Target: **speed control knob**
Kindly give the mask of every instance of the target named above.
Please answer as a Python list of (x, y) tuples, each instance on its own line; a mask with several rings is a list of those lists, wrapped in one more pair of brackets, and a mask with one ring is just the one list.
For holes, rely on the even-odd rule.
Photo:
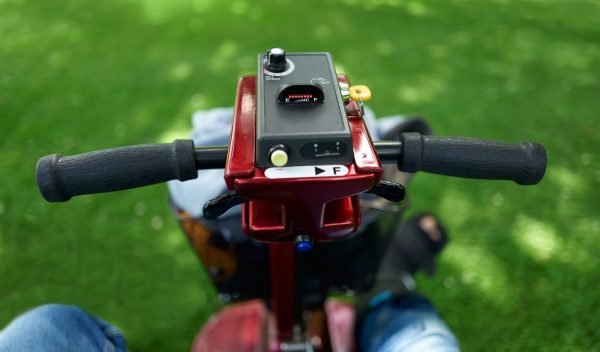
[(285, 50), (281, 48), (272, 48), (268, 50), (265, 64), (265, 68), (269, 71), (274, 72), (281, 72), (285, 71), (287, 63), (285, 54)]

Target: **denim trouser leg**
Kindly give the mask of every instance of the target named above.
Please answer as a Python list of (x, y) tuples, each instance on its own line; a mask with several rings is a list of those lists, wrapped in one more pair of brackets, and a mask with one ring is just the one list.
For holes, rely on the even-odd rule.
[(451, 352), (460, 350), (457, 340), (430, 303), (425, 299), (415, 294), (386, 300), (372, 308), (364, 318), (358, 332), (359, 343), (362, 351), (367, 352), (373, 351), (388, 352), (438, 351)]
[(0, 352), (62, 352), (79, 351), (102, 352), (121, 352), (126, 351), (125, 339), (119, 331), (105, 322), (86, 313), (78, 307), (56, 304), (48, 304), (29, 311), (15, 319), (0, 334)]

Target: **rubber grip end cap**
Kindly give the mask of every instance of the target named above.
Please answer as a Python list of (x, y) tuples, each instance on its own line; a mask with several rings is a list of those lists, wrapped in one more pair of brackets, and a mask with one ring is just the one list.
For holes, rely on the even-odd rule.
[(520, 143), (526, 155), (526, 161), (529, 166), (528, 172), (523, 173), (515, 182), (521, 185), (534, 185), (540, 182), (545, 174), (547, 163), (547, 155), (544, 147), (540, 144), (528, 141)]
[(46, 201), (51, 202), (64, 202), (72, 198), (64, 193), (58, 178), (58, 164), (62, 156), (59, 154), (53, 154), (40, 158), (36, 166), (36, 178), (39, 190)]

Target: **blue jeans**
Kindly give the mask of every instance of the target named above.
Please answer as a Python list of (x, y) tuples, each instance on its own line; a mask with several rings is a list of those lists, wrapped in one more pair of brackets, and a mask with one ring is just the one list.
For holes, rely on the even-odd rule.
[[(357, 337), (361, 351), (366, 352), (376, 351), (385, 352), (415, 352), (420, 351), (451, 352), (460, 351), (458, 341), (428, 300), (415, 294), (396, 297), (387, 297), (372, 305), (360, 324)], [(377, 295), (371, 302), (378, 300)], [(385, 296), (385, 292), (379, 296)]]
[(69, 352), (73, 351), (106, 352), (126, 352), (126, 344), (125, 339), (119, 331), (107, 323), (88, 314), (78, 307), (55, 304), (48, 304), (36, 308), (22, 315), (9, 324), (5, 329), (0, 332), (0, 352)]
[[(17, 318), (0, 333), (0, 352), (56, 352), (84, 351), (93, 352), (119, 352), (126, 351), (125, 339), (119, 331), (105, 322), (90, 315), (75, 306), (52, 304), (36, 308)], [(455, 337), (428, 301), (416, 295), (385, 300), (369, 310), (362, 322), (358, 331), (358, 340), (362, 351), (409, 351), (458, 351), (459, 347)]]

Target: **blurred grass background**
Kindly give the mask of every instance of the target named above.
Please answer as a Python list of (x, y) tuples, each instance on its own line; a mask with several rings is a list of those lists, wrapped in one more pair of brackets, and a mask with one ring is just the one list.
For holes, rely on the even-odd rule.
[(414, 211), (431, 210), (443, 218), (453, 237), (434, 279), (418, 278), (421, 290), (434, 301), (466, 350), (594, 350), (600, 342), (600, 288), (599, 284), (600, 222), (600, 134), (596, 120), (600, 117), (600, 4), (592, 1), (417, 1), (390, 0), (260, 1), (164, 0), (48, 1), (0, 0), (0, 327), (22, 311), (46, 302), (74, 303), (117, 325), (126, 333), (131, 351), (180, 351), (188, 349), (195, 333), (216, 306), (214, 291), (167, 208), (165, 185), (110, 194), (78, 197), (65, 204), (47, 204), (38, 193), (33, 174), (38, 157), (57, 152), (67, 155), (114, 146), (164, 141), (187, 136), (193, 110), (233, 104), (237, 77), (255, 71), (256, 53), (278, 45), (290, 51), (331, 51), (339, 72), (347, 73), (353, 82), (369, 85), (375, 96), (371, 106), (379, 116), (401, 113), (428, 116), (437, 134), (462, 135), (515, 142), (529, 139), (545, 144), (550, 162), (546, 176), (538, 187), (522, 187), (510, 182), (478, 181), (419, 175), (409, 189)]

